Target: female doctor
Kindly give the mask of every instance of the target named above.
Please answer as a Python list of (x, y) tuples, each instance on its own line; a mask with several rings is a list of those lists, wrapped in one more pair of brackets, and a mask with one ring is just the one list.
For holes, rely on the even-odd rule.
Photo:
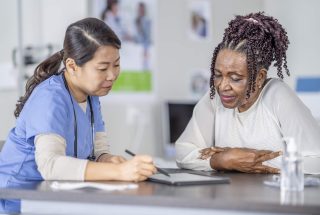
[[(119, 53), (121, 42), (115, 34), (104, 22), (94, 18), (86, 18), (72, 24), (67, 28), (64, 41), (63, 49), (41, 63), (35, 70), (34, 74), (27, 82), (25, 95), (20, 98), (16, 106), (15, 114), (17, 118), (16, 127), (11, 130), (0, 155), (0, 187), (6, 186), (15, 180), (109, 180), (133, 181), (137, 182), (145, 180), (156, 171), (151, 157), (146, 155), (135, 156), (132, 160), (126, 160), (122, 157), (109, 154), (104, 123), (101, 115), (99, 97), (107, 95), (118, 76), (120, 60)], [(59, 70), (62, 61), (65, 67)]]

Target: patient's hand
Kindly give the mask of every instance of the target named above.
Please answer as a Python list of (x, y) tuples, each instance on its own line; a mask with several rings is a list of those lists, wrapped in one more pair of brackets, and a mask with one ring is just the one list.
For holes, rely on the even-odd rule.
[(230, 148), (219, 153), (215, 153), (211, 156), (210, 163), (212, 168), (218, 170), (233, 170), (241, 172), (250, 173), (279, 173), (280, 171), (279, 169), (268, 166), (261, 164), (265, 161), (270, 160), (279, 156), (282, 153), (278, 151), (276, 152), (268, 150), (259, 150), (244, 148)]
[(228, 147), (209, 147), (211, 148), (206, 148), (199, 151), (200, 153), (199, 159), (205, 160), (209, 158), (210, 157), (215, 154), (226, 150), (230, 148)]
[(104, 154), (103, 154), (100, 156), (99, 157), (97, 161), (97, 162), (112, 163), (118, 164), (121, 163), (125, 162), (126, 160), (124, 157), (115, 155), (107, 154), (108, 153)]

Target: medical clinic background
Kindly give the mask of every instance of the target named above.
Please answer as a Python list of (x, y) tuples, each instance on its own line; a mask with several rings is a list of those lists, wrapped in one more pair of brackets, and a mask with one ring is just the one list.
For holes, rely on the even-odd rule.
[[(131, 62), (121, 61), (121, 67), (125, 68), (124, 77), (135, 78), (148, 77), (147, 82), (142, 82), (143, 88), (124, 88), (121, 84), (128, 84), (123, 80), (119, 80), (119, 87), (109, 95), (101, 99), (102, 112), (112, 153), (125, 156), (124, 149), (128, 148), (138, 153), (146, 153), (159, 158), (174, 158), (173, 142), (180, 131), (175, 126), (174, 120), (180, 120), (183, 126), (187, 121), (193, 106), (209, 88), (210, 64), (213, 49), (222, 38), (223, 31), (229, 21), (237, 14), (244, 15), (251, 12), (263, 11), (267, 14), (278, 18), (288, 32), (290, 43), (288, 54), (288, 59), (291, 76), (284, 79), (289, 86), (296, 91), (298, 95), (311, 111), (320, 124), (320, 71), (318, 66), (320, 45), (320, 27), (319, 23), (320, 15), (317, 11), (320, 6), (320, 0), (210, 0), (206, 1), (178, 0), (157, 0), (131, 1), (132, 6), (125, 0), (117, 2), (122, 13), (124, 29), (128, 30), (123, 38), (129, 45), (123, 50), (134, 50), (135, 44), (141, 40), (128, 25), (130, 17), (126, 16), (126, 10), (139, 12), (151, 20), (150, 28), (151, 38), (143, 42), (143, 69), (134, 77), (130, 71), (136, 61)], [(14, 127), (15, 119), (13, 114), (17, 100), (24, 92), (25, 81), (30, 75), (30, 71), (49, 54), (61, 49), (60, 45), (68, 24), (85, 17), (98, 16), (104, 9), (106, 1), (88, 0), (0, 0), (0, 24), (1, 28), (0, 45), (0, 140), (6, 139), (10, 129)], [(179, 118), (172, 117), (172, 112), (183, 115)], [(149, 25), (145, 18), (143, 22), (145, 26)], [(125, 52), (123, 59), (130, 58)], [(277, 72), (273, 71), (269, 73), (275, 76)], [(146, 56), (151, 61), (146, 63)]]

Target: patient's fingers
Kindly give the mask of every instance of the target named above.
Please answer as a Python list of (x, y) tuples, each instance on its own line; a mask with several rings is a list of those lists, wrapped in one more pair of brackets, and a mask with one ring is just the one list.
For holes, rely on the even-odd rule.
[(211, 147), (211, 149), (210, 147), (211, 151), (217, 152), (221, 152), (226, 150), (226, 148), (218, 147)]
[(253, 168), (253, 172), (258, 173), (264, 173), (268, 174), (266, 173), (276, 174), (280, 173), (280, 169), (271, 167), (266, 165), (258, 165)]
[(216, 153), (224, 151), (226, 149), (219, 147), (209, 147), (211, 148), (206, 148), (199, 151), (201, 153), (199, 157), (198, 158), (198, 159), (202, 159), (203, 160), (207, 159)]
[(200, 153), (204, 155), (213, 153), (214, 152), (220, 152), (225, 151), (225, 149), (220, 147), (209, 147), (211, 148), (206, 148), (199, 151)]
[(267, 150), (257, 150), (257, 154), (260, 156), (272, 153), (273, 152), (275, 151)]
[(262, 155), (255, 160), (257, 163), (261, 163), (265, 161), (270, 160), (279, 156), (282, 154), (281, 151), (276, 151), (278, 152), (273, 152)]

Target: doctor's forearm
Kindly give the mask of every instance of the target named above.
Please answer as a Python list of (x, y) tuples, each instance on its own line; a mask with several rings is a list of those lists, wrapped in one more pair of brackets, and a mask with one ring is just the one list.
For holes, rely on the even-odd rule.
[(84, 177), (86, 181), (91, 180), (119, 180), (120, 172), (119, 165), (110, 163), (106, 163), (94, 162), (89, 161), (87, 164)]
[(85, 169), (88, 161), (84, 159), (77, 159), (72, 157), (66, 156), (66, 144), (64, 138), (58, 135), (54, 134), (42, 134), (36, 136), (35, 141), (35, 158), (38, 169), (43, 179), (48, 180), (76, 180), (83, 181)]

